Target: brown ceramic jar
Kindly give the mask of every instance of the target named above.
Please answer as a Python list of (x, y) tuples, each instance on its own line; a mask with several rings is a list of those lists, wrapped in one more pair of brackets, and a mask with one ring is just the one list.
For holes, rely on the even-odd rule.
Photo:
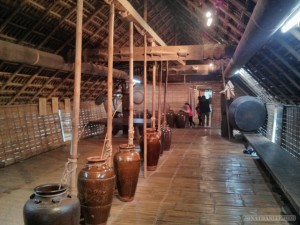
[(88, 157), (86, 166), (79, 172), (78, 181), (78, 196), (80, 201), (82, 213), (84, 218), (85, 224), (94, 225), (102, 225), (106, 224), (110, 211), (114, 194), (115, 186), (115, 174), (113, 169), (106, 164), (106, 160), (98, 156)]
[(137, 185), (141, 163), (140, 156), (135, 150), (135, 145), (121, 144), (118, 151), (114, 156), (114, 167), (116, 175), (117, 186), (119, 195), (119, 199), (126, 202), (133, 201)]
[[(158, 162), (160, 153), (160, 141), (158, 136), (153, 128), (147, 128), (147, 170), (151, 171), (155, 171), (157, 167)], [(142, 155), (143, 155), (144, 151), (144, 140), (143, 135), (140, 140), (140, 143)]]

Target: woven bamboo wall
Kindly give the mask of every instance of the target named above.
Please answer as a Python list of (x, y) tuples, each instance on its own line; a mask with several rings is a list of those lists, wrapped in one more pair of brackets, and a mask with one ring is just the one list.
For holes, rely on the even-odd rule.
[[(18, 106), (0, 107), (0, 158), (1, 166), (3, 166), (11, 164), (53, 149), (63, 145), (59, 118), (57, 114), (50, 113), (46, 115), (40, 116), (38, 110), (38, 105), (26, 105), (22, 106)], [(52, 111), (48, 108), (51, 105), (47, 106), (47, 111)]]
[(104, 106), (104, 104), (99, 105), (95, 105), (95, 103), (90, 101), (91, 102), (85, 102), (81, 103), (80, 120), (80, 128), (79, 126), (80, 132), (80, 138), (83, 138), (96, 135), (102, 134), (104, 131), (104, 126), (98, 125), (91, 125), (87, 123), (92, 120), (97, 120), (102, 118), (106, 118), (106, 112)]
[[(63, 112), (63, 116), (60, 117), (58, 113), (52, 113), (51, 105), (47, 105), (47, 115), (39, 116), (39, 109), (38, 105), (19, 105), (17, 106), (4, 106), (0, 107), (0, 167), (2, 167), (14, 163), (19, 162), (25, 159), (54, 149), (64, 145), (61, 126), (61, 117), (67, 120), (71, 124), (71, 113)], [(106, 114), (103, 105), (99, 106), (96, 105), (92, 102), (83, 102), (81, 105), (79, 130), (82, 138), (103, 133), (105, 127), (87, 125), (89, 120), (94, 120), (106, 117)]]

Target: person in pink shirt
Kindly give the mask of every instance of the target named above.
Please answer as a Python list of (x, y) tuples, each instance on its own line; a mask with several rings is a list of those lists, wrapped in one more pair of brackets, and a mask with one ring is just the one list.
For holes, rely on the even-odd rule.
[(191, 107), (189, 103), (186, 102), (185, 104), (186, 108), (186, 112), (188, 113), (189, 118), (189, 122), (190, 128), (195, 127), (195, 124), (193, 120), (193, 112)]

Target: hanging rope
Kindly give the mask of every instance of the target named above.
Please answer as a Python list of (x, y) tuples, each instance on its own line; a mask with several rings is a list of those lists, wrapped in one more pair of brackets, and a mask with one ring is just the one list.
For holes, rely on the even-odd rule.
[(87, 123), (83, 126), (82, 130), (79, 135), (78, 140), (80, 140), (82, 133), (83, 135), (84, 130), (89, 123)]
[[(102, 156), (100, 157), (104, 157), (107, 158), (111, 156), (112, 156), (112, 145), (107, 144), (109, 143), (109, 141), (107, 131), (105, 136), (102, 152)], [(119, 103), (117, 107), (113, 113), (112, 117), (113, 119), (117, 111), (122, 103)], [(105, 148), (106, 150), (103, 149)]]
[[(77, 165), (77, 159), (72, 159), (68, 158), (68, 160), (65, 164), (65, 168), (62, 175), (60, 182), (59, 190), (60, 189), (61, 189), (62, 184), (67, 184), (68, 181), (71, 173), (75, 171), (76, 171)], [(74, 169), (69, 169), (69, 168), (71, 165), (71, 163), (73, 163), (76, 165), (72, 168)]]
[(129, 143), (129, 144), (133, 144), (134, 136), (134, 131), (133, 127), (130, 127), (128, 131)]

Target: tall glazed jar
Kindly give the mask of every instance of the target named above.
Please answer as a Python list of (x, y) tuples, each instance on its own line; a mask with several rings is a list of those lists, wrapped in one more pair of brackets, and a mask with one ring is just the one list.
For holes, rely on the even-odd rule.
[(168, 110), (166, 114), (167, 125), (168, 123), (170, 127), (174, 127), (175, 125), (175, 114), (173, 110)]
[(176, 124), (177, 128), (185, 128), (187, 120), (187, 116), (185, 112), (183, 111), (179, 111), (175, 116)]
[(29, 200), (25, 204), (23, 210), (23, 217), (25, 225), (51, 225), (55, 224), (66, 225), (78, 225), (80, 222), (80, 204), (78, 199), (76, 196), (72, 196), (68, 194), (68, 188), (66, 185), (54, 184), (44, 184), (34, 188), (34, 194), (31, 195)]
[(140, 154), (135, 151), (135, 145), (121, 144), (118, 151), (114, 156), (114, 167), (116, 175), (117, 187), (119, 195), (119, 199), (122, 201), (128, 202), (133, 200), (135, 193), (138, 181), (140, 168), (141, 164)]
[(169, 126), (167, 124), (166, 128), (162, 128), (162, 138), (164, 142), (164, 151), (166, 151), (170, 150), (171, 145), (172, 133), (172, 132)]
[(80, 201), (82, 213), (84, 218), (85, 224), (94, 225), (105, 225), (109, 216), (113, 198), (115, 186), (115, 174), (113, 168), (109, 167), (106, 162), (106, 159), (102, 158), (99, 156), (88, 157), (86, 166), (79, 172), (78, 179), (78, 196)]
[[(155, 171), (157, 167), (159, 159), (160, 153), (160, 141), (159, 136), (158, 136), (153, 128), (147, 128), (147, 170), (151, 171)], [(144, 140), (143, 135), (140, 140), (140, 144), (142, 156), (144, 153)]]

